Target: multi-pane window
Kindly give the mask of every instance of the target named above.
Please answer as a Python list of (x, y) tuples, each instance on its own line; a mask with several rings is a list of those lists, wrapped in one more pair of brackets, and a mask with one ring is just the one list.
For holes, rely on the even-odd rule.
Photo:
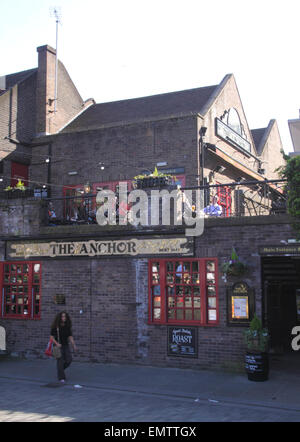
[(1, 317), (7, 317), (37, 319), (40, 317), (41, 285), (41, 264), (36, 262), (7, 262), (2, 264), (1, 299)]
[(216, 324), (218, 320), (217, 276), (217, 259), (160, 259), (160, 260), (149, 260), (149, 320), (151, 323), (190, 324)]

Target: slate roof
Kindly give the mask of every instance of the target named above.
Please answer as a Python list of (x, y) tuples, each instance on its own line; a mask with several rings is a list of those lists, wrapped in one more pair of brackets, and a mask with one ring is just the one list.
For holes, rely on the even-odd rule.
[(2, 80), (1, 84), (2, 84), (4, 79), (5, 86), (5, 90), (7, 90), (14, 86), (18, 83), (37, 72), (37, 68), (33, 68), (35, 69), (31, 69), (15, 73), (10, 74), (0, 77)]
[(216, 91), (219, 87), (219, 85), (210, 86), (150, 96), (119, 101), (96, 104), (90, 107), (67, 126), (62, 132), (69, 132), (92, 129), (111, 124), (155, 119), (161, 117), (186, 115), (187, 114), (201, 113), (201, 109), (206, 105), (210, 98)]
[(264, 147), (269, 135), (273, 125), (276, 122), (273, 118), (269, 123), (267, 127), (263, 128), (253, 129), (251, 131), (253, 139), (257, 152), (258, 155), (261, 155), (263, 151)]

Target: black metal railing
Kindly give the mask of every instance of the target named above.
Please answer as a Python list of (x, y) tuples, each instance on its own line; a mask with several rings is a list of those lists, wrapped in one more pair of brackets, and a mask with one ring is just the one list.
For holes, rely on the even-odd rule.
[[(203, 186), (181, 188), (183, 192), (187, 190), (193, 190), (192, 194), (195, 195), (195, 190), (200, 189), (203, 193), (203, 207), (201, 211), (204, 217), (221, 217), (225, 218), (232, 217), (257, 216), (286, 213), (286, 180), (266, 180), (264, 181), (244, 181), (222, 184), (214, 184)], [(79, 194), (72, 196), (49, 198), (44, 199), (47, 213), (45, 217), (47, 226), (68, 225), (97, 224), (96, 213), (99, 207), (96, 202), (96, 194)], [(131, 208), (122, 206), (120, 209), (118, 202), (118, 194), (116, 194), (115, 205), (112, 212), (115, 211), (115, 222), (119, 225), (119, 214)], [(198, 210), (195, 206), (191, 210)]]

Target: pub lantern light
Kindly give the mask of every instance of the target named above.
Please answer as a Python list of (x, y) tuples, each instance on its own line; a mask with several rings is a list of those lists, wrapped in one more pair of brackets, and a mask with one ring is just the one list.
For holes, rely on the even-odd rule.
[(84, 193), (86, 194), (90, 193), (91, 189), (91, 187), (88, 181), (84, 186)]

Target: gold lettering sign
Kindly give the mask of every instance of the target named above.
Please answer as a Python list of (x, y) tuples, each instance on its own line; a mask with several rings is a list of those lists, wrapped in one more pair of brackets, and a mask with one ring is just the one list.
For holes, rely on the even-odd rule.
[(178, 238), (170, 238), (158, 239), (154, 238), (148, 239), (137, 239), (137, 238), (117, 240), (97, 240), (79, 241), (57, 242), (43, 242), (27, 243), (7, 242), (8, 251), (7, 255), (11, 259), (19, 258), (20, 259), (25, 259), (37, 257), (41, 258), (44, 257), (81, 257), (85, 256), (92, 257), (111, 256), (115, 255), (122, 256), (157, 255), (178, 255), (193, 256), (193, 239), (184, 237)]

